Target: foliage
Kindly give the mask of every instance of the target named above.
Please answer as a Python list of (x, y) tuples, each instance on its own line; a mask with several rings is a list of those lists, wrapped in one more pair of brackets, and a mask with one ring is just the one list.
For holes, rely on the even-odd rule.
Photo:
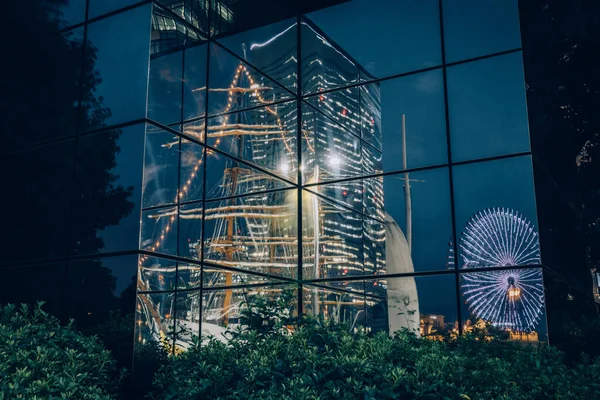
[[(439, 341), (420, 338), (407, 331), (399, 332), (392, 338), (382, 333), (371, 335), (362, 332), (354, 333), (346, 326), (313, 319), (305, 319), (296, 323), (292, 335), (269, 310), (273, 307), (264, 300), (250, 308), (254, 328), (239, 329), (226, 344), (214, 338), (201, 346), (199, 340), (186, 352), (171, 359), (155, 376), (153, 398), (158, 399), (416, 399), (578, 399), (595, 397), (600, 387), (595, 378), (600, 371), (600, 361), (582, 360), (575, 366), (569, 367), (558, 350), (549, 346), (506, 342), (495, 338), (488, 327), (475, 328), (463, 337), (449, 336)], [(266, 334), (263, 326), (273, 326)], [(260, 315), (265, 317), (261, 324)]]
[(32, 308), (24, 304), (19, 308), (13, 305), (7, 305), (0, 308), (0, 399), (110, 399), (117, 388), (119, 375), (112, 357), (97, 338), (85, 336), (72, 329), (70, 325), (61, 326), (58, 320), (44, 312), (39, 304)]

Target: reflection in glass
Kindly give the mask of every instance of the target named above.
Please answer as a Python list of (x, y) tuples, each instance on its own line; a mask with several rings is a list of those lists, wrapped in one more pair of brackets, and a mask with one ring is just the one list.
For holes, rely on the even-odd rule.
[(208, 32), (208, 14), (206, 9), (211, 1), (199, 0), (158, 0), (158, 3), (176, 15), (184, 20), (193, 27), (204, 33)]
[[(443, 270), (447, 268), (448, 242), (452, 236), (452, 226), (450, 200), (449, 175), (447, 168), (400, 174), (389, 175), (384, 177), (383, 192), (385, 197), (386, 211), (397, 223), (401, 230), (406, 236), (406, 240), (409, 247), (412, 261), (416, 271)], [(398, 272), (413, 272), (409, 271), (396, 271)]]
[(541, 264), (538, 234), (533, 225), (517, 212), (513, 210), (501, 208), (491, 208), (477, 213), (467, 224), (460, 241), (460, 247), (463, 264), (462, 268), (484, 268), (504, 266)]
[(81, 329), (93, 327), (105, 322), (109, 319), (110, 311), (119, 310), (125, 315), (133, 311), (135, 303), (136, 274), (137, 270), (136, 265), (137, 256), (133, 255), (84, 260), (79, 260), (68, 265), (66, 296), (66, 307), (69, 317), (76, 320), (77, 327)]
[(188, 48), (185, 51), (183, 107), (183, 116), (184, 120), (205, 116), (206, 110), (206, 84), (207, 62), (206, 63), (208, 44), (203, 44)]
[[(338, 323), (346, 323), (350, 325), (351, 329), (356, 330), (362, 329), (364, 325), (365, 315), (365, 297), (363, 293), (351, 293), (318, 287), (314, 287), (306, 285), (303, 289), (304, 297), (304, 313), (311, 316)], [(363, 285), (363, 281), (359, 281), (360, 285)]]
[(465, 273), (461, 274), (461, 289), (463, 297), (472, 317), (465, 326), (466, 331), (482, 323), (491, 323), (492, 327), (504, 332), (509, 340), (537, 341), (546, 333), (542, 318), (544, 311), (544, 292), (542, 274), (542, 270), (538, 268), (530, 269), (522, 269)]
[[(375, 296), (379, 298), (384, 298), (388, 316), (388, 330), (391, 335), (405, 328), (421, 336), (436, 339), (446, 334), (456, 334), (458, 329), (455, 274), (420, 277), (402, 277), (382, 279), (366, 282), (366, 296)], [(384, 304), (373, 304), (380, 307)]]
[(202, 221), (203, 203), (199, 202), (179, 206), (179, 255), (183, 257), (194, 259), (200, 261), (201, 255), (201, 248), (199, 245), (202, 235)]
[[(292, 186), (291, 183), (278, 179), (277, 176), (264, 172), (244, 163), (217, 152), (210, 150), (207, 153), (206, 178), (206, 199), (213, 199), (244, 195), (263, 192), (266, 190), (272, 190), (288, 188)], [(288, 164), (281, 164), (279, 170), (281, 175), (289, 173)], [(258, 162), (265, 162), (259, 158)]]
[(362, 217), (360, 213), (346, 209), (332, 202), (326, 201), (308, 191), (304, 191), (302, 200), (303, 236), (303, 265), (304, 269), (303, 278), (312, 279), (358, 275), (363, 275), (363, 247)]
[(175, 321), (174, 341), (175, 347), (174, 351), (178, 352), (186, 350), (193, 344), (194, 340), (200, 336), (200, 291), (186, 291), (184, 292), (177, 292), (174, 311)]
[(266, 284), (276, 282), (276, 279), (252, 274), (250, 273), (245, 273), (235, 272), (216, 267), (212, 265), (203, 265), (203, 283), (204, 287), (222, 287), (247, 285)]
[(351, 85), (359, 82), (359, 69), (356, 63), (350, 59), (345, 51), (338, 46), (328, 40), (326, 36), (311, 22), (306, 18), (302, 23), (301, 33), (302, 37), (302, 58), (301, 62), (302, 72), (302, 93), (307, 94), (316, 93), (327, 90), (339, 88)]
[(153, 120), (161, 123), (167, 125), (181, 121), (181, 116), (183, 59), (183, 52), (181, 51), (157, 57), (151, 57), (150, 62), (148, 96), (147, 117)]
[[(150, 14), (151, 6), (147, 4), (128, 11), (96, 22), (89, 25), (87, 33), (88, 44), (85, 52), (96, 56), (95, 69), (96, 77), (99, 81), (96, 91), (96, 95), (103, 98), (105, 106), (110, 110), (105, 116), (103, 126), (139, 119), (145, 116), (150, 40), (148, 33), (150, 29)], [(92, 74), (90, 70), (83, 73)]]
[[(180, 138), (174, 134), (163, 130), (150, 124), (146, 124), (146, 131), (143, 182), (142, 205), (144, 208), (156, 206), (160, 205), (173, 204), (177, 202), (177, 192), (178, 179)], [(190, 148), (186, 145), (186, 150)]]
[(295, 204), (297, 193), (294, 189), (257, 195), (252, 195), (207, 203), (205, 214), (205, 223), (204, 260), (217, 264), (278, 276), (297, 277), (297, 242)]
[(177, 255), (177, 226), (178, 222), (177, 213), (177, 207), (169, 207), (149, 210), (142, 212), (140, 245), (140, 249), (149, 251)]
[(216, 44), (212, 44), (210, 50), (209, 97), (209, 114), (213, 115), (255, 107), (293, 98), (293, 94), (258, 71), (249, 66), (243, 61)]
[(277, 286), (276, 285), (252, 288), (238, 288), (219, 290), (204, 291), (203, 295), (202, 310), (202, 340), (205, 341), (211, 336), (222, 341), (227, 341), (223, 334), (228, 329), (233, 330), (241, 326), (241, 312), (249, 306), (253, 304), (257, 301), (264, 301), (269, 305), (273, 306), (280, 301), (284, 299), (287, 309), (282, 312), (286, 313), (290, 316), (296, 307), (296, 300), (297, 296), (295, 288), (291, 286)]
[[(435, 70), (418, 74), (398, 78), (381, 82), (381, 126), (383, 139), (384, 171), (390, 171), (401, 170), (405, 168), (413, 168), (447, 163), (447, 146), (442, 71)], [(406, 140), (406, 148), (407, 160), (403, 159), (403, 114)], [(367, 85), (367, 89), (374, 85)], [(451, 109), (454, 104), (450, 103)]]
[[(202, 200), (203, 196), (203, 184), (204, 168), (203, 164), (204, 156), (204, 146), (186, 138), (181, 138), (180, 172), (179, 183), (180, 187), (179, 192), (179, 198), (180, 202), (187, 202), (195, 200)], [(201, 120), (196, 123), (189, 123), (184, 126), (184, 133), (189, 136), (196, 139), (201, 139), (204, 134), (204, 121)]]
[[(297, 121), (296, 102), (278, 104), (230, 114), (208, 119), (207, 143), (231, 155), (259, 166), (290, 181), (296, 181), (297, 175), (297, 161), (296, 129)], [(253, 179), (269, 179), (269, 176), (257, 176)]]
[(422, 0), (418, 1), (404, 0), (354, 0), (336, 6), (327, 8), (308, 14), (309, 18), (334, 42), (346, 51), (372, 75), (381, 78), (395, 74), (433, 66), (441, 64), (441, 54), (438, 0)]
[(446, 58), (447, 62), (453, 62), (517, 48), (521, 47), (519, 19), (518, 0), (488, 0), (484, 2), (476, 0), (444, 0), (443, 5), (444, 29)]
[(154, 291), (173, 290), (175, 287), (175, 283), (177, 271), (177, 262), (170, 260), (157, 257), (152, 257), (145, 255), (140, 255), (138, 261), (137, 291)]
[[(140, 203), (142, 184), (142, 165), (144, 141), (144, 125), (141, 124), (80, 137), (77, 143), (76, 189), (73, 208), (74, 216), (75, 242), (71, 250), (79, 254), (128, 250), (136, 249), (138, 244)], [(105, 211), (99, 214), (99, 208)]]
[[(155, 342), (166, 344), (172, 343), (174, 330), (175, 296), (175, 292), (168, 292), (164, 293), (141, 293), (137, 295), (135, 336), (136, 345), (143, 345)], [(172, 348), (172, 345), (168, 347)]]
[(295, 93), (297, 85), (297, 27), (296, 20), (287, 20), (234, 35), (221, 38), (218, 42), (236, 54), (239, 58), (243, 59), (283, 86)]
[(305, 183), (313, 183), (354, 177), (362, 175), (362, 164), (361, 141), (359, 137), (351, 134), (332, 120), (308, 105), (303, 105), (303, 168), (303, 175)]
[[(454, 182), (455, 213), (457, 230), (455, 237), (462, 233), (461, 241), (468, 240), (472, 245), (459, 243), (459, 259), (462, 265), (499, 266), (526, 265), (538, 263), (539, 257), (539, 245), (537, 237), (537, 217), (531, 157), (525, 156), (458, 166), (453, 168)], [(511, 264), (514, 262), (524, 264)]]
[(89, 7), (88, 18), (93, 18), (107, 13), (113, 11), (118, 10), (127, 6), (134, 4), (138, 2), (138, 0), (89, 0)]
[(449, 113), (452, 147), (452, 158), (453, 162), (528, 151), (530, 147), (523, 67), (521, 53), (517, 52), (505, 55), (451, 67), (447, 69)]

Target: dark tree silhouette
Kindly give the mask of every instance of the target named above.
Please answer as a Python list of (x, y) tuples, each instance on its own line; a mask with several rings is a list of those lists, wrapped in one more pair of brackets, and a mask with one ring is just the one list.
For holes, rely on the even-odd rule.
[[(63, 259), (69, 255), (97, 253), (104, 245), (98, 231), (117, 224), (133, 210), (132, 189), (116, 184), (119, 177), (115, 172), (120, 130), (112, 129), (76, 141), (75, 134), (104, 128), (110, 111), (95, 92), (102, 79), (94, 67), (97, 51), (93, 44), (83, 42), (83, 27), (63, 34), (58, 32), (65, 24), (61, 10), (68, 6), (68, 0), (33, 0), (11, 3), (4, 21), (5, 31), (14, 35), (13, 41), (6, 38), (4, 70), (0, 82), (3, 89), (0, 93), (0, 134), (2, 138), (1, 158), (4, 213), (2, 219), (3, 231), (1, 265), (5, 265), (0, 282), (0, 302), (19, 302), (48, 301), (47, 308), (62, 317), (74, 317), (83, 327), (97, 324), (108, 316), (108, 310), (122, 306), (115, 294), (115, 276), (99, 259), (72, 262), (47, 263), (53, 259)], [(130, 299), (127, 312), (133, 312), (134, 302)], [(32, 267), (13, 267), (25, 263), (37, 264)]]

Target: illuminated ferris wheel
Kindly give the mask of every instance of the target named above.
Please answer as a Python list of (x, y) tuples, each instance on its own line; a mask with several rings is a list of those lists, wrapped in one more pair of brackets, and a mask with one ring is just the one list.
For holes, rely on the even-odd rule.
[[(528, 332), (537, 328), (543, 309), (543, 286), (541, 269), (515, 269), (467, 273), (462, 275), (462, 283), (463, 295), (473, 315), (486, 321), (499, 328), (519, 332)], [(515, 211), (503, 208), (493, 208), (481, 211), (471, 218), (461, 238), (460, 247), (464, 268), (491, 268), (495, 267), (532, 265), (541, 263), (538, 236), (532, 223)]]

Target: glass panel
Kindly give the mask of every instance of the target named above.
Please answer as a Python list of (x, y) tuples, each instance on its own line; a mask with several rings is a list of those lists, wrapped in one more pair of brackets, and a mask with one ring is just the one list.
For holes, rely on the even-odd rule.
[(461, 292), (465, 304), (463, 315), (469, 316), (463, 327), (464, 332), (469, 332), (475, 327), (484, 328), (486, 323), (492, 324), (488, 333), (494, 333), (502, 339), (521, 341), (545, 341), (547, 335), (544, 300), (544, 289), (541, 269), (522, 269), (465, 273), (461, 274)]
[[(447, 149), (446, 126), (442, 74), (441, 70), (427, 72), (386, 81), (381, 83), (381, 123), (383, 146), (383, 163), (385, 171), (392, 171), (404, 169), (402, 134), (402, 116), (405, 115), (406, 149), (407, 158), (405, 167), (412, 168), (443, 164), (447, 163)], [(377, 126), (377, 117), (374, 124)]]
[[(61, 4), (53, 4), (52, 6), (58, 10), (58, 17), (60, 28), (65, 28), (76, 24), (81, 23), (85, 20), (86, 6), (86, 0), (70, 0)], [(30, 3), (27, 10), (16, 11), (13, 7), (17, 6), (22, 4), (13, 4), (12, 7), (12, 12), (16, 15), (28, 15), (30, 16), (37, 15), (37, 12), (32, 10)]]
[(120, 251), (137, 249), (139, 237), (139, 222), (142, 181), (142, 169), (144, 138), (144, 125), (142, 124), (80, 137), (77, 146), (76, 190), (74, 198), (74, 217), (75, 241), (71, 250), (78, 254)]
[(303, 224), (303, 279), (315, 279), (362, 275), (364, 271), (363, 258), (363, 219), (360, 213), (352, 211), (321, 198), (308, 191), (304, 191), (302, 202), (303, 208), (302, 212)]
[(145, 5), (132, 10), (102, 20), (89, 25), (87, 34), (88, 42), (86, 49), (87, 57), (95, 59), (94, 72), (87, 70), (85, 74), (93, 74), (94, 81), (97, 85), (95, 93), (98, 97), (99, 106), (103, 108), (97, 117), (96, 128), (128, 121), (145, 117), (145, 110), (148, 76), (150, 15), (151, 5)]
[(176, 295), (176, 305), (174, 314), (176, 319), (175, 328), (175, 352), (187, 350), (193, 344), (194, 338), (199, 338), (200, 334), (200, 308), (201, 294), (199, 290), (195, 291), (178, 292)]
[(140, 255), (138, 262), (138, 270), (137, 291), (154, 291), (173, 290), (175, 285), (177, 270), (177, 262), (170, 260), (157, 257), (153, 257), (145, 255)]
[[(2, 118), (2, 130), (11, 134), (4, 134), (2, 140), (3, 153), (14, 148), (23, 147), (37, 142), (51, 140), (59, 137), (75, 135), (80, 86), (84, 88), (86, 96), (90, 96), (90, 92), (96, 85), (88, 75), (81, 77), (83, 40), (83, 28), (56, 34), (39, 37), (32, 33), (36, 26), (31, 14), (33, 5), (27, 3), (28, 10), (23, 12), (22, 17), (28, 20), (19, 26), (4, 25), (5, 29), (19, 31), (26, 25), (30, 31), (27, 35), (19, 35), (18, 48), (27, 48), (28, 52), (23, 52), (10, 63), (5, 64), (5, 75), (7, 80), (4, 85), (6, 89), (0, 92), (0, 101), (3, 105)], [(35, 65), (45, 73), (35, 73), (32, 69)], [(93, 65), (94, 61), (88, 58), (84, 63)], [(21, 4), (14, 3), (11, 7), (20, 8)], [(13, 52), (6, 47), (5, 52)], [(43, 59), (43, 68), (39, 63)], [(21, 16), (15, 16), (15, 21)], [(84, 120), (84, 125), (90, 121)], [(39, 121), (44, 121), (41, 127)]]
[(295, 19), (283, 21), (256, 29), (219, 39), (219, 43), (233, 52), (271, 78), (295, 93), (297, 84), (297, 25)]
[[(182, 137), (181, 143), (180, 188), (180, 202), (185, 202), (203, 199), (203, 184), (204, 168), (203, 164), (204, 148), (203, 146)], [(204, 135), (204, 125), (202, 120), (200, 127), (194, 127), (188, 124), (184, 128), (184, 133), (189, 134), (193, 137), (197, 138)]]
[[(208, 161), (206, 167), (206, 199), (214, 199), (262, 192), (266, 190), (271, 190), (289, 188), (292, 184), (281, 180), (274, 175), (255, 169), (248, 165), (217, 152), (209, 150), (207, 154)], [(281, 165), (280, 173), (290, 173), (284, 169), (286, 164)]]
[(277, 282), (277, 279), (250, 274), (235, 272), (226, 270), (210, 265), (203, 265), (203, 281), (204, 287), (223, 287), (247, 285), (264, 284)]
[(30, 260), (60, 258), (66, 255), (67, 240), (70, 229), (69, 222), (73, 185), (75, 145), (73, 139), (55, 144), (43, 146), (0, 157), (0, 167), (3, 172), (2, 180), (6, 209), (3, 218), (4, 234), (2, 238), (2, 248), (11, 251), (3, 251), (0, 263), (7, 264)]
[(441, 55), (438, 0), (423, 0), (419, 1), (401, 0), (392, 1), (384, 0), (355, 0), (308, 14), (309, 18), (334, 42), (349, 53), (370, 74), (379, 78), (441, 64)]
[(180, 140), (178, 136), (173, 133), (165, 131), (148, 123), (146, 126), (146, 135), (144, 161), (143, 181), (142, 206), (145, 208), (159, 205), (172, 204), (177, 202), (177, 191), (179, 167), (179, 150)]
[(296, 144), (297, 108), (297, 102), (283, 103), (208, 119), (207, 143), (233, 156), (237, 157), (266, 169), (284, 178), (295, 182), (297, 177), (297, 148)]
[[(365, 217), (363, 222), (364, 248), (364, 275), (381, 275), (386, 273), (388, 260), (386, 258), (387, 256), (386, 247), (395, 246), (391, 243), (394, 238), (388, 235), (388, 229), (387, 224), (367, 217)], [(397, 250), (390, 247), (389, 251), (391, 256)], [(393, 260), (389, 260), (391, 267), (393, 267)]]
[(375, 83), (359, 86), (360, 104), (360, 120), (361, 138), (381, 152), (383, 142), (382, 133), (382, 114), (381, 91), (381, 83)]
[(518, 0), (490, 0), (483, 2), (475, 0), (444, 0), (443, 8), (446, 58), (447, 62), (452, 62), (521, 47), (519, 21)]
[[(326, 93), (316, 96), (307, 97), (305, 101), (312, 105), (316, 109), (325, 117), (322, 121), (318, 121), (327, 126), (340, 126), (359, 138), (361, 134), (361, 119), (359, 101), (360, 92), (358, 87), (351, 87)], [(305, 107), (305, 115), (309, 114), (313, 111), (309, 107)], [(312, 117), (308, 115), (308, 121)]]
[(410, 192), (406, 192), (406, 174), (391, 175), (384, 177), (384, 190), (386, 209), (386, 247), (388, 251), (386, 255), (387, 273), (409, 273), (417, 271), (447, 270), (448, 257), (452, 255), (448, 244), (452, 237), (452, 226), (450, 202), (449, 173), (447, 168), (438, 169), (409, 173), (408, 178)]
[[(43, 265), (20, 267), (11, 267), (2, 269), (2, 279), (0, 279), (0, 304), (14, 304), (18, 306), (23, 303), (34, 305), (41, 301), (44, 301), (43, 309), (47, 312), (61, 319), (65, 319), (64, 305), (65, 303), (64, 298), (66, 294), (66, 267), (65, 263), (52, 263)], [(21, 284), (26, 276), (26, 288)]]
[(280, 300), (286, 302), (291, 315), (297, 307), (297, 296), (294, 286), (283, 285), (285, 286), (269, 286), (254, 288), (243, 288), (203, 291), (202, 316), (202, 340), (205, 341), (211, 336), (222, 341), (226, 341), (223, 333), (228, 329), (233, 330), (241, 326), (240, 315), (242, 310), (247, 308), (248, 304), (252, 304), (260, 298), (265, 299), (267, 303), (273, 305)]
[(204, 260), (217, 264), (253, 271), (292, 278), (297, 276), (297, 226), (296, 207), (297, 193), (294, 189), (258, 195), (254, 195), (208, 203), (206, 204), (205, 225)]
[(208, 45), (202, 44), (185, 50), (184, 92), (183, 111), (183, 116), (184, 120), (205, 116), (206, 98), (206, 82), (207, 64), (206, 60), (207, 56)]
[(124, 315), (132, 313), (135, 305), (137, 265), (137, 255), (115, 257), (78, 261), (69, 263), (66, 293), (67, 293), (67, 311), (69, 318), (73, 318), (79, 329), (91, 328), (107, 321), (111, 311), (118, 310)]
[(160, 253), (164, 253), (176, 255), (178, 246), (177, 239), (177, 207), (169, 207), (150, 210), (142, 212), (140, 249)]
[(311, 192), (321, 194), (334, 202), (353, 209), (359, 212), (362, 212), (363, 198), (363, 181), (359, 179), (359, 180), (346, 181), (324, 185), (313, 186), (306, 189)]
[(89, 11), (88, 18), (93, 18), (113, 11), (118, 10), (136, 3), (140, 0), (89, 0)]
[(454, 167), (455, 212), (457, 228), (456, 238), (461, 231), (459, 245), (459, 258), (461, 268), (473, 268), (537, 264), (541, 262), (540, 257), (532, 165), (531, 157), (522, 157), (471, 164)]
[(168, 11), (154, 4), (152, 15), (151, 50), (151, 54), (156, 55), (163, 53), (167, 53), (198, 41), (204, 38), (188, 26), (179, 18)]
[(187, 22), (195, 28), (200, 30), (202, 32), (208, 32), (208, 20), (206, 8), (210, 2), (205, 0), (157, 0), (160, 4)]
[(445, 335), (456, 335), (458, 331), (458, 321), (456, 283), (454, 274), (433, 276), (390, 278), (367, 282), (366, 286), (367, 294), (373, 293), (383, 297), (387, 300), (380, 307), (385, 304), (388, 314), (388, 332), (393, 333), (406, 329), (415, 333), (419, 336), (435, 339), (439, 339)]
[(292, 94), (258, 71), (247, 65), (240, 59), (232, 55), (222, 47), (212, 44), (211, 48), (209, 81), (210, 93), (209, 111), (211, 115), (250, 108), (279, 101), (294, 98)]
[(301, 66), (302, 70), (302, 93), (305, 94), (317, 93), (323, 91), (348, 86), (359, 82), (359, 68), (343, 49), (329, 39), (322, 33), (318, 27), (308, 20), (303, 20), (301, 29), (302, 41), (301, 46), (302, 62)]
[(382, 298), (374, 298), (366, 295), (365, 300), (366, 326), (367, 331), (372, 333), (385, 332), (389, 332), (389, 323), (387, 305), (387, 297)]
[(305, 183), (311, 183), (348, 178), (359, 176), (363, 173), (362, 165), (361, 142), (359, 138), (340, 126), (332, 120), (308, 105), (303, 105), (303, 158), (303, 179)]
[[(332, 290), (324, 288), (306, 285), (303, 287), (304, 301), (304, 313), (314, 317), (332, 321), (338, 323), (342, 322), (350, 324), (351, 329), (358, 330), (364, 325), (365, 311), (365, 298), (363, 293), (350, 293)], [(361, 286), (365, 283), (360, 281), (359, 285)]]
[(181, 116), (183, 60), (183, 51), (173, 53), (151, 58), (150, 62), (147, 117), (155, 121), (162, 123), (166, 125), (181, 122)]
[(453, 162), (520, 152), (530, 151), (530, 146), (523, 69), (521, 53), (518, 52), (448, 68), (448, 96)]
[(151, 342), (162, 343), (168, 342), (172, 343), (174, 330), (175, 296), (175, 292), (165, 292), (167, 293), (145, 294), (137, 294), (136, 314), (135, 345), (137, 350), (141, 350), (142, 346)]
[(199, 261), (201, 256), (202, 224), (203, 203), (199, 202), (180, 206), (179, 211), (179, 255), (183, 257), (190, 258)]

